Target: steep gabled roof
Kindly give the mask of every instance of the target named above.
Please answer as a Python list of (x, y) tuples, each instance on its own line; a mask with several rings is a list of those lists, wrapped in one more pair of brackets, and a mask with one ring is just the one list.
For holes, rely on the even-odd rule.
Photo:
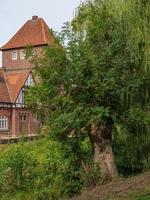
[(2, 47), (1, 46), (1, 50), (13, 49), (25, 47), (30, 46), (35, 46), (46, 45), (50, 44), (54, 41), (54, 37), (49, 28), (42, 18), (38, 18), (37, 16), (33, 16), (31, 20), (28, 20), (16, 34)]
[(5, 76), (5, 72), (1, 69), (0, 70), (0, 102), (5, 103), (10, 103), (11, 101), (7, 85)]
[(6, 81), (8, 85), (10, 95), (13, 103), (15, 103), (19, 94), (21, 90), (24, 86), (27, 79), (30, 73), (31, 73), (29, 69), (28, 71), (24, 71), (23, 73), (22, 71), (15, 73), (17, 72), (6, 72)]
[(15, 103), (20, 92), (23, 87), (24, 87), (25, 83), (31, 72), (30, 70), (23, 71), (17, 72), (7, 71), (7, 72), (1, 69), (0, 70), (0, 102), (5, 103)]

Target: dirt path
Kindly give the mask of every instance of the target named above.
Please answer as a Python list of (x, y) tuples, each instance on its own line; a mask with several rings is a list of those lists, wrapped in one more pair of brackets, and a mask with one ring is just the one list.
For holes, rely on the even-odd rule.
[[(129, 199), (129, 200), (132, 199), (127, 196), (132, 193), (137, 194), (141, 194), (142, 193), (146, 195), (148, 195), (149, 193), (149, 200), (150, 200), (150, 176), (150, 172), (146, 172), (146, 173), (139, 175), (135, 177), (129, 178), (120, 178), (111, 182), (111, 183), (98, 187), (97, 187), (91, 191), (85, 191), (80, 195), (73, 198), (71, 199), (74, 200), (114, 200)], [(147, 198), (140, 198), (141, 200), (143, 199), (147, 199)]]

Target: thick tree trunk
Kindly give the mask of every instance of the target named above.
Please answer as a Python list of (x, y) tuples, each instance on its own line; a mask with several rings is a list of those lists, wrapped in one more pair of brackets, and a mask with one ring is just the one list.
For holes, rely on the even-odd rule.
[(96, 123), (91, 126), (91, 131), (89, 135), (91, 143), (93, 148), (93, 152), (94, 162), (98, 164), (100, 167), (102, 175), (105, 176), (112, 178), (118, 176), (118, 173), (114, 158), (114, 157), (111, 144), (112, 132), (112, 125), (111, 121), (108, 121), (107, 124), (103, 125), (103, 124)]

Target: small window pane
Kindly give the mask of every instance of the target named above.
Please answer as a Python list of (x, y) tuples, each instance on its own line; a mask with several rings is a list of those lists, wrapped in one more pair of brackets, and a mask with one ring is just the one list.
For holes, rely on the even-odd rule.
[(20, 52), (20, 59), (25, 59), (25, 52), (26, 51), (22, 50)]
[(17, 60), (17, 51), (13, 51), (12, 54), (12, 60)]

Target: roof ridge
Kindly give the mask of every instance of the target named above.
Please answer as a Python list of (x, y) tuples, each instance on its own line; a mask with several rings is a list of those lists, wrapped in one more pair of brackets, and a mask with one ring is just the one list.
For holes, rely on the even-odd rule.
[(43, 20), (41, 17), (40, 19), (42, 27), (42, 31), (45, 43), (46, 43), (46, 39), (44, 27)]
[(23, 48), (29, 46), (36, 46), (47, 45), (53, 42), (52, 37), (55, 37), (52, 35), (50, 36), (49, 32), (49, 28), (43, 18), (38, 18), (35, 20), (27, 20), (19, 30), (9, 39), (7, 43), (0, 48), (0, 50), (4, 50), (13, 49)]
[(14, 34), (4, 45), (0, 47), (0, 50), (4, 50), (2, 49), (9, 44), (17, 35), (21, 30), (30, 20), (28, 20), (22, 25), (23, 26), (19, 28)]

